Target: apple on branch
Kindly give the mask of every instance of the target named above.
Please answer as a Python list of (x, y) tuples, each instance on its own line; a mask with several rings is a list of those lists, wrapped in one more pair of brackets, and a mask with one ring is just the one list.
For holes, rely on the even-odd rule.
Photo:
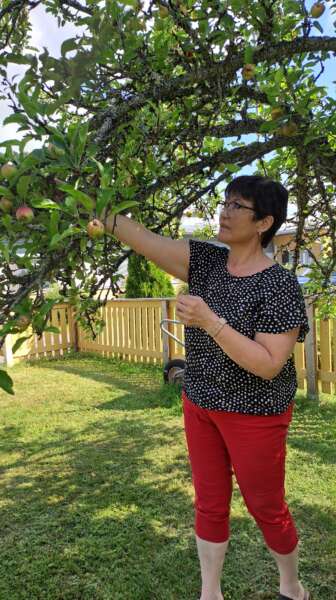
[(162, 5), (160, 5), (159, 8), (159, 13), (161, 18), (164, 18), (168, 16), (169, 14), (169, 10), (166, 6)]
[(8, 213), (11, 211), (13, 205), (11, 200), (5, 197), (2, 197), (0, 200), (0, 208), (3, 212)]
[(271, 111), (271, 116), (272, 120), (275, 120), (279, 118), (284, 115), (284, 111), (283, 108), (279, 107), (273, 107)]
[(17, 168), (13, 163), (9, 162), (8, 162), (1, 166), (1, 173), (2, 177), (7, 178), (7, 179), (12, 177), (16, 172), (17, 170)]
[(252, 63), (247, 63), (249, 64), (245, 64), (242, 71), (242, 75), (244, 79), (249, 80), (253, 79), (255, 75), (255, 73), (256, 65)]
[(99, 239), (103, 237), (105, 232), (105, 228), (103, 223), (98, 219), (94, 219), (89, 222), (87, 226), (87, 230), (88, 236), (92, 239)]
[(323, 14), (325, 10), (325, 6), (324, 3), (320, 2), (317, 2), (313, 4), (311, 8), (311, 16), (314, 18), (318, 18)]
[(33, 210), (28, 206), (26, 205), (21, 205), (16, 211), (16, 218), (18, 221), (30, 223), (33, 220), (34, 214)]

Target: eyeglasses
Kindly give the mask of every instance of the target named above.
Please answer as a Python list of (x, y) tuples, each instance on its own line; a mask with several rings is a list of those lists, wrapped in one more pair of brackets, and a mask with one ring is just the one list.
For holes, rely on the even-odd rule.
[(256, 211), (252, 208), (239, 203), (235, 201), (232, 201), (228, 202), (227, 200), (221, 203), (220, 202), (221, 210), (223, 210), (225, 208), (227, 212), (231, 212), (235, 210), (238, 210), (243, 208), (254, 211), (254, 212)]

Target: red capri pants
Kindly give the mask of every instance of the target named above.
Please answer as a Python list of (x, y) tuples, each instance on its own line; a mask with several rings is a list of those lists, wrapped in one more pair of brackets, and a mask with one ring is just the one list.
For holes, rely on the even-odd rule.
[(195, 490), (195, 532), (199, 538), (212, 542), (225, 542), (229, 537), (229, 520), (232, 486), (233, 467), (236, 479), (248, 510), (255, 520), (262, 532), (266, 543), (271, 549), (280, 554), (288, 554), (294, 550), (298, 542), (297, 531), (285, 500), (285, 472), (286, 438), (293, 411), (293, 401), (285, 413), (280, 415), (258, 416), (204, 409), (192, 403), (183, 389), (182, 394), (184, 423), (193, 483)]

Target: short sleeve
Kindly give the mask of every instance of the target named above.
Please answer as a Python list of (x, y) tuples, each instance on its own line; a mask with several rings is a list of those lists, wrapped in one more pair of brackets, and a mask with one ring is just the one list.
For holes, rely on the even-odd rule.
[(277, 293), (264, 303), (259, 309), (256, 322), (256, 331), (260, 332), (277, 334), (285, 332), (300, 326), (297, 342), (304, 342), (306, 335), (310, 331), (303, 294), (299, 283), (295, 276), (289, 276), (277, 291)]
[[(219, 250), (218, 247), (211, 243), (193, 239), (189, 239), (190, 256), (188, 278), (188, 282), (189, 286), (195, 286), (197, 287), (203, 284), (206, 280), (215, 262), (218, 258), (218, 254)], [(224, 251), (228, 251), (225, 247)], [(222, 252), (223, 248), (221, 248)]]

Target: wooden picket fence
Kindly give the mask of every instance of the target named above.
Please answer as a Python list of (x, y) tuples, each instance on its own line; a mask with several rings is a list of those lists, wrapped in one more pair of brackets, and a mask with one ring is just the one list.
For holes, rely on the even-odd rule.
[[(170, 359), (185, 357), (184, 348), (173, 339), (161, 332), (160, 321), (164, 318), (178, 320), (175, 310), (176, 298), (141, 299), (117, 299), (108, 301), (105, 306), (100, 309), (100, 313), (106, 324), (104, 330), (93, 340), (77, 324), (71, 307), (67, 304), (56, 304), (52, 310), (50, 324), (59, 328), (60, 334), (44, 333), (40, 339), (35, 334), (21, 346), (13, 357), (11, 349), (16, 339), (22, 335), (8, 336), (2, 351), (5, 363), (9, 366), (18, 360), (51, 356), (55, 357), (64, 355), (71, 350), (100, 353), (104, 357), (117, 357), (127, 361), (159, 364), (164, 365)], [(336, 319), (316, 320), (314, 314), (314, 306), (306, 306), (311, 329), (304, 343), (295, 344), (294, 356), (299, 389), (305, 390), (310, 396), (317, 397), (319, 392), (336, 394)], [(176, 337), (184, 342), (184, 325), (170, 323), (167, 327)]]

